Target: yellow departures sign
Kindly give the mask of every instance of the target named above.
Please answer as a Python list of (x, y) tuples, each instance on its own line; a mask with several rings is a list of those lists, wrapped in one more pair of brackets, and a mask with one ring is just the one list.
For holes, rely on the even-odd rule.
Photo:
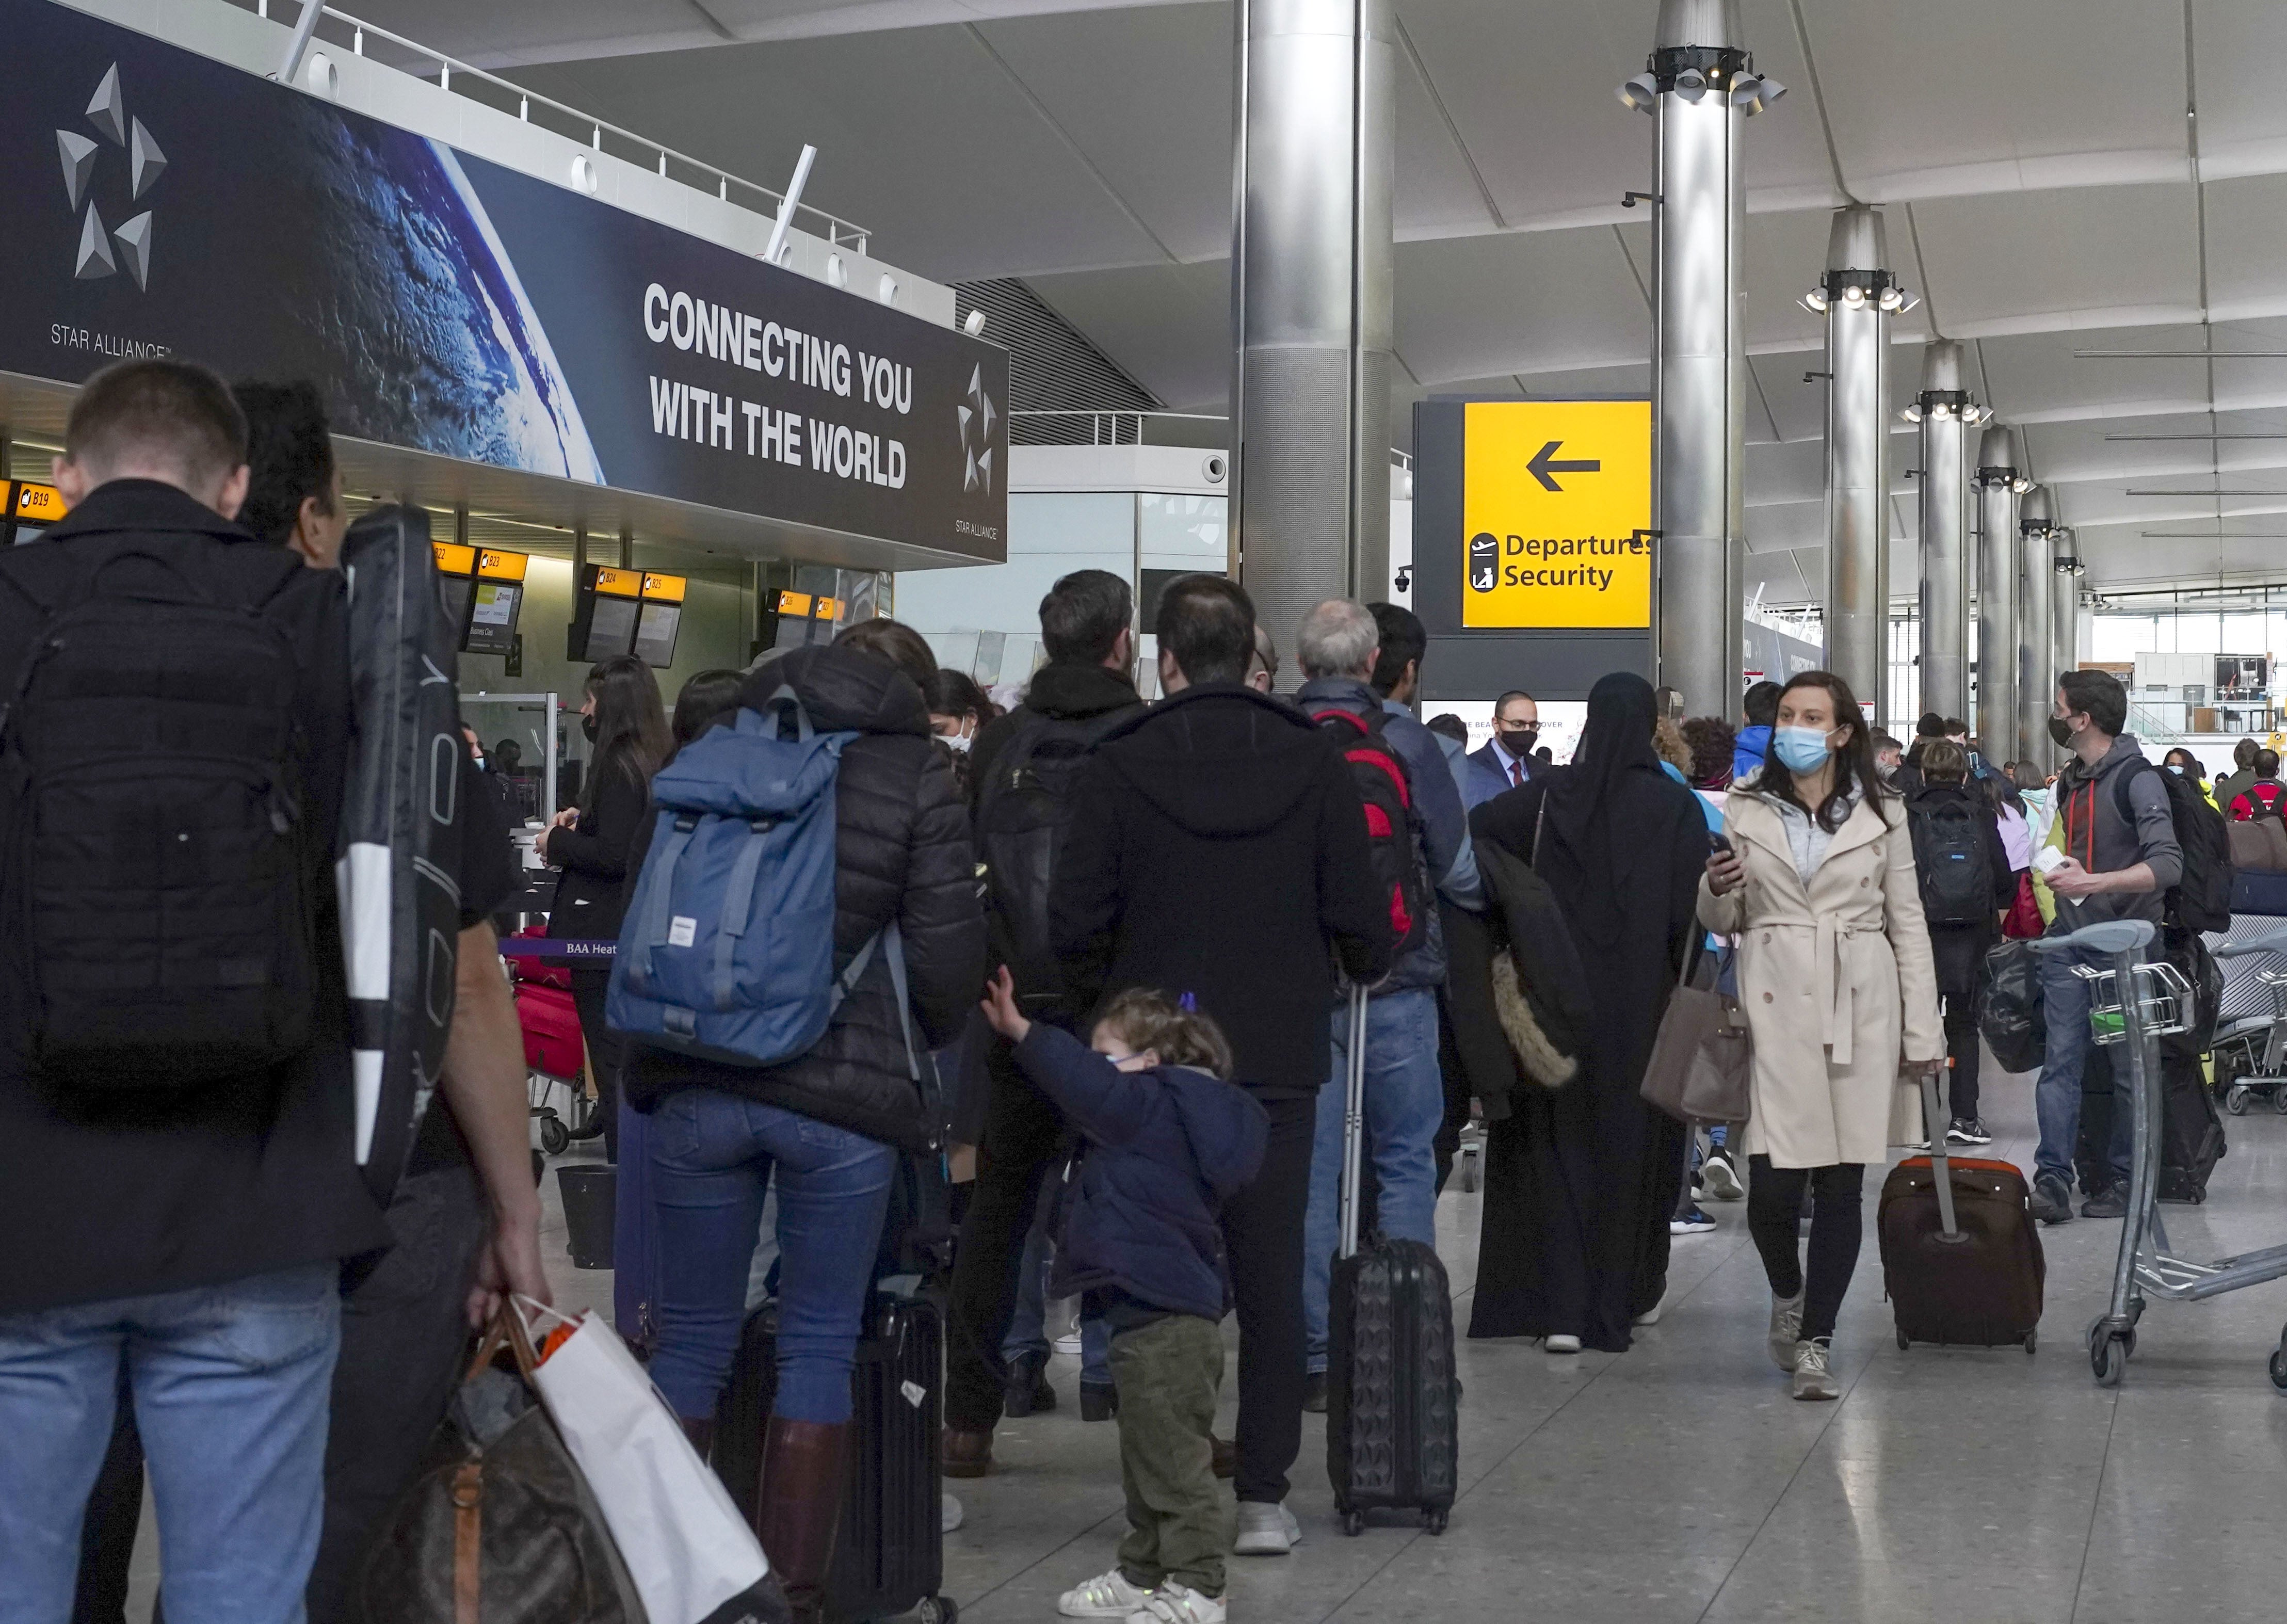
[(1462, 625), (1469, 629), (1644, 629), (1650, 623), (1653, 543), (1645, 533), (1651, 522), (1651, 417), (1650, 402), (1640, 400), (1470, 402), (1465, 406)]

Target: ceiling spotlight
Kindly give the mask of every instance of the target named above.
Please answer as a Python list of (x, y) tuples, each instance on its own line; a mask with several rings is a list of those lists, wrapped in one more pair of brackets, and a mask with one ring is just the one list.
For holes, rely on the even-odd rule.
[(1896, 313), (1906, 313), (1918, 306), (1920, 302), (1919, 296), (1909, 290), (1899, 289), (1901, 299), (1896, 310)]
[(2025, 476), (2020, 475), (2012, 481), (2012, 489), (2014, 494), (2022, 495), (2030, 490), (2034, 482)]
[(1844, 304), (1853, 310), (1863, 308), (1867, 301), (1866, 290), (1856, 284), (1849, 284), (1843, 289), (1841, 297)]
[(1992, 409), (1989, 407), (1967, 402), (1961, 409), (1962, 419), (1965, 424), (1973, 426), (1986, 422), (1992, 415)]
[(1824, 314), (1828, 309), (1830, 301), (1825, 289), (1822, 286), (1814, 288), (1799, 298), (1798, 303), (1805, 309), (1815, 314)]
[(1903, 289), (1894, 283), (1883, 289), (1879, 298), (1879, 307), (1885, 311), (1895, 313), (1905, 308), (1909, 297)]
[(1785, 92), (1785, 87), (1766, 76), (1736, 81), (1731, 94), (1732, 105), (1743, 107), (1749, 117), (1764, 110)]
[(1930, 415), (1934, 421), (1943, 422), (1947, 421), (1952, 416), (1954, 408), (1949, 404), (1944, 402), (1937, 402), (1932, 408)]
[(1674, 91), (1686, 100), (1696, 104), (1702, 99), (1708, 86), (1705, 74), (1697, 68), (1687, 67), (1675, 75)]
[[(1924, 413), (1921, 405), (1918, 401), (1908, 404), (1899, 414), (1903, 421), (1919, 424), (1923, 420)], [(1936, 408), (1940, 413), (1945, 410), (1942, 406)]]
[(1656, 110), (1658, 92), (1657, 83), (1651, 75), (1647, 73), (1636, 75), (1622, 83), (1615, 91), (1618, 98), (1625, 105), (1649, 115)]

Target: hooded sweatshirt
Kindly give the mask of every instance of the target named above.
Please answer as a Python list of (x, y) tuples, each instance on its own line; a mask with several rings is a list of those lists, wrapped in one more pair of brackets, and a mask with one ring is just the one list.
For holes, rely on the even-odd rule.
[(1765, 761), (1772, 730), (1768, 725), (1751, 725), (1739, 729), (1735, 737), (1733, 772), (1735, 780), (1742, 780), (1761, 770)]
[[(2138, 918), (2162, 922), (2165, 891), (2181, 880), (2182, 859), (2165, 788), (2133, 734), (2121, 733), (2093, 769), (2076, 756), (2058, 780), (2054, 793), (2064, 823), (2062, 848), (2092, 873), (2111, 872), (2149, 862), (2154, 875), (2154, 889), (2141, 892), (2101, 893), (2069, 902), (2061, 899), (2050, 933), (2063, 934), (2103, 921)], [(2118, 784), (2123, 774), (2130, 774), (2127, 793), (2133, 821), (2120, 816)]]
[(1332, 1072), (1330, 1005), (1335, 995), (1335, 957), (1352, 978), (1372, 983), (1389, 970), (1392, 942), (1386, 902), (1373, 876), (1363, 807), (1349, 771), (1333, 743), (1292, 707), (1231, 681), (1191, 686), (1112, 728), (1074, 786), (1072, 824), (1057, 863), (1049, 926), (1075, 1009), (1092, 1011), (1109, 995), (1135, 986), (1193, 994), (1232, 1044), (1236, 1080), (1264, 1098), (1315, 1095)]
[(1175, 1066), (1127, 1073), (1059, 1029), (1036, 1022), (1014, 1053), (1025, 1075), (1059, 1106), (1083, 1134), (1076, 1185), (1065, 1197), (1049, 1290), (1058, 1297), (1112, 1288), (1150, 1308), (1220, 1319), (1229, 1305), (1218, 1217), (1223, 1203), (1254, 1177), (1268, 1142), (1268, 1118), (1262, 1106), (1243, 1089), (1201, 1070)]
[(1022, 705), (986, 724), (979, 731), (971, 749), (972, 784), (980, 787), (988, 780), (994, 759), (1030, 719), (1042, 717), (1063, 721), (1086, 722), (1115, 711), (1138, 708), (1142, 702), (1131, 681), (1122, 673), (1097, 664), (1051, 662), (1034, 673)]

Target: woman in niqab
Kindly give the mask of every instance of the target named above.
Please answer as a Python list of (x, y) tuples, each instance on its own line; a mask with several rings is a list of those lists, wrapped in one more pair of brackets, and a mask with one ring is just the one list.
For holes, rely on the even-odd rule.
[(1696, 892), (1710, 845), (1705, 820), (1691, 791), (1663, 772), (1653, 746), (1654, 692), (1640, 676), (1613, 672), (1592, 688), (1583, 740), (1571, 766), (1536, 776), (1478, 807), (1471, 816), (1472, 835), (1531, 865), (1555, 894), (1587, 978), (1592, 1016), (1573, 1077), (1554, 1089), (1519, 1077), (1510, 1113), (1488, 1129), (1483, 1229), (1471, 1337), (1541, 1335), (1553, 1351), (1627, 1350), (1633, 1326), (1653, 1320), (1666, 1289), (1672, 1216), (1682, 1179), (1685, 1127), (1643, 1103), (1641, 1084), (1660, 1017), (1697, 936)]

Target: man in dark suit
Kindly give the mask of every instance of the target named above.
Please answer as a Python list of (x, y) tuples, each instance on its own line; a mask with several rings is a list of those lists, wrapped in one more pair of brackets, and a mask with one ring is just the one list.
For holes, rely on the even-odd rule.
[(1539, 731), (1537, 703), (1528, 693), (1513, 690), (1502, 694), (1495, 705), (1493, 740), (1468, 756), (1473, 770), (1464, 798), (1471, 808), (1530, 780), (1537, 765), (1533, 754)]

